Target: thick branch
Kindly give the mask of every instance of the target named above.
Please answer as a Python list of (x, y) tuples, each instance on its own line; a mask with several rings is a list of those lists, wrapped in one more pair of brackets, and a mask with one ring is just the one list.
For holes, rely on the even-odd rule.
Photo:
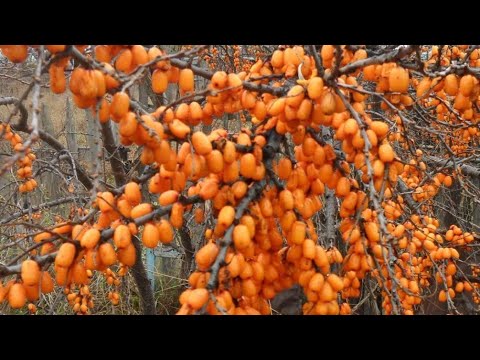
[[(21, 263), (13, 265), (9, 266), (8, 266), (1, 264), (0, 265), (0, 278), (3, 277), (10, 275), (19, 274), (21, 271)], [(33, 258), (41, 267), (54, 261), (55, 258), (58, 252), (54, 252), (56, 253), (53, 253), (37, 257), (33, 257)]]
[(121, 186), (125, 184), (126, 180), (126, 175), (123, 163), (117, 152), (118, 149), (112, 129), (111, 122), (101, 123), (104, 146), (107, 151), (115, 180), (116, 186)]
[[(82, 183), (87, 190), (93, 189), (93, 184), (88, 174), (78, 162), (76, 159), (73, 159), (78, 176), (78, 180)], [(65, 148), (58, 140), (48, 133), (41, 130), (39, 130), (39, 135), (40, 139), (46, 143), (54, 149), (58, 151), (65, 151)], [(25, 127), (24, 128), (20, 128), (14, 127), (14, 130), (20, 131), (28, 133), (31, 131)]]
[(18, 212), (14, 213), (11, 215), (7, 217), (0, 220), (0, 224), (5, 224), (9, 222), (26, 214), (30, 213), (30, 211), (34, 212), (38, 211), (42, 209), (48, 208), (66, 203), (73, 202), (78, 200), (82, 200), (84, 198), (77, 196), (71, 196), (73, 197), (62, 198), (52, 201), (41, 204), (36, 206), (32, 206), (28, 208)]
[(407, 46), (401, 46), (394, 50), (390, 52), (368, 58), (361, 60), (356, 61), (345, 66), (339, 69), (339, 75), (348, 74), (353, 72), (368, 65), (381, 64), (398, 60), (407, 56), (414, 52), (417, 46), (413, 45), (409, 45)]
[[(437, 157), (431, 156), (425, 156), (425, 162), (430, 165), (441, 166), (439, 167), (446, 168), (454, 168), (454, 163), (458, 162), (460, 159), (454, 162), (450, 159), (442, 159)], [(462, 174), (469, 175), (475, 177), (480, 177), (480, 169), (469, 165), (463, 164), (458, 165), (458, 166), (461, 170)]]
[(222, 241), (219, 241), (221, 247), (215, 261), (211, 267), (211, 275), (207, 287), (210, 291), (211, 290), (215, 289), (218, 283), (218, 274), (222, 266), (225, 265), (225, 259), (228, 249), (231, 245), (233, 241), (232, 235), (234, 226), (241, 218), (251, 202), (257, 198), (260, 195), (266, 184), (266, 180), (264, 179), (251, 186), (246, 196), (241, 201), (236, 209), (234, 223), (227, 229)]
[[(243, 87), (248, 90), (253, 91), (264, 93), (269, 93), (278, 96), (282, 96), (286, 94), (286, 89), (282, 87), (278, 87), (276, 88), (269, 86), (261, 84), (257, 85), (252, 83), (248, 81), (243, 81)], [(207, 79), (211, 79), (214, 73), (200, 67), (190, 64), (189, 62), (178, 59), (170, 59), (171, 64), (182, 69), (186, 68), (190, 68), (196, 75), (203, 77)]]

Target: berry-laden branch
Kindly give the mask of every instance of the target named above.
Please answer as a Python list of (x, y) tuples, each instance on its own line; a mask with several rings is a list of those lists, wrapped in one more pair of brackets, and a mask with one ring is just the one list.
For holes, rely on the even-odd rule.
[(225, 257), (229, 248), (233, 243), (233, 229), (245, 212), (252, 201), (256, 200), (261, 194), (266, 184), (266, 180), (262, 180), (257, 182), (251, 186), (247, 194), (239, 204), (235, 212), (234, 223), (227, 229), (223, 238), (220, 242), (220, 250), (216, 259), (212, 265), (210, 279), (207, 286), (209, 290), (215, 289), (218, 285), (218, 274), (221, 267), (225, 265)]
[[(11, 63), (21, 63), (34, 54), (33, 80), (19, 99), (1, 98), (0, 105), (15, 106), (0, 126), (0, 138), (12, 149), (0, 171), (11, 172), (20, 192), (11, 192), (13, 181), (0, 189), (2, 206), (13, 213), (0, 220), (0, 277), (7, 277), (0, 285), (0, 302), (6, 299), (11, 308), (43, 312), (43, 294), (61, 285), (74, 314), (86, 314), (112, 308), (115, 312), (140, 307), (148, 314), (158, 313), (155, 307), (165, 299), (152, 291), (141, 257), (145, 248), (154, 249), (163, 244), (182, 253), (185, 247), (187, 263), (170, 269), (186, 285), (176, 303), (164, 310), (181, 314), (270, 314), (283, 311), (276, 306), (294, 285), (304, 295), (290, 299), (303, 314), (328, 315), (359, 313), (412, 314), (429, 312), (429, 303), (446, 303), (445, 311), (456, 314), (473, 312), (480, 302), (477, 218), (474, 210), (479, 192), (480, 50), (478, 46), (456, 45), (367, 45), (222, 46), (64, 45), (0, 45), (1, 52)], [(88, 126), (101, 132), (98, 152), (90, 172), (64, 148), (62, 141), (42, 130), (38, 121), (40, 77), (48, 72), (51, 93), (70, 95), (76, 107), (92, 112)], [(34, 196), (41, 174), (48, 169), (60, 176), (71, 194), (71, 178), (78, 179), (90, 193), (89, 200), (77, 201), (80, 196)], [(57, 152), (54, 162), (41, 158), (44, 152), (31, 149), (39, 138)], [(111, 307), (97, 304), (104, 285)], [(135, 279), (137, 291), (131, 291), (125, 276), (129, 271)], [(26, 102), (31, 99), (34, 108), (29, 124)], [(59, 166), (65, 158), (73, 176)], [(21, 119), (16, 125), (10, 122), (17, 111)], [(458, 301), (460, 295), (468, 300), (469, 307)]]

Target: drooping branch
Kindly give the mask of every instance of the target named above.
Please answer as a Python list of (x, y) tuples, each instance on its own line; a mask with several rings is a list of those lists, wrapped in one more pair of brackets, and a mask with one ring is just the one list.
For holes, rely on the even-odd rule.
[[(20, 112), (20, 119), (16, 124), (12, 124), (12, 128), (13, 130), (27, 133), (31, 134), (32, 130), (28, 125), (28, 112), (21, 100), (14, 97), (4, 97), (0, 99), (0, 105), (8, 105), (15, 104), (18, 108)], [(48, 133), (38, 129), (38, 134), (40, 139), (49, 145), (54, 149), (60, 152), (66, 151), (65, 147), (54, 137)], [(88, 175), (80, 164), (73, 158), (74, 165), (77, 171), (79, 181), (84, 185), (87, 190), (92, 189), (93, 185)]]
[(19, 123), (21, 124), (25, 124), (28, 118), (28, 112), (25, 106), (21, 100), (14, 97), (0, 97), (0, 106), (9, 105), (16, 105), (18, 109), (20, 112), (20, 118)]
[(0, 220), (0, 224), (5, 224), (22, 216), (31, 212), (35, 212), (40, 210), (67, 203), (72, 202), (79, 200), (84, 200), (84, 198), (77, 196), (70, 197), (62, 198), (34, 206), (31, 206), (30, 208), (22, 210), (23, 211), (16, 212), (7, 217)]
[[(3, 264), (0, 264), (0, 278), (10, 275), (13, 275), (18, 274), (21, 272), (21, 268), (22, 264), (18, 262), (18, 264), (7, 266)], [(57, 252), (53, 253), (34, 257), (32, 258), (42, 267), (54, 261), (57, 254)]]
[[(78, 180), (80, 181), (87, 190), (93, 189), (93, 184), (90, 177), (84, 169), (78, 162), (76, 159), (73, 159), (78, 176)], [(60, 152), (66, 150), (64, 146), (54, 137), (48, 133), (41, 130), (39, 130), (39, 138), (50, 146), (54, 149)], [(31, 130), (27, 127), (26, 122), (12, 126), (13, 130), (24, 132), (29, 134)]]
[(377, 56), (369, 57), (365, 59), (356, 61), (344, 66), (339, 69), (339, 75), (348, 74), (354, 72), (358, 69), (362, 68), (366, 66), (386, 63), (401, 59), (413, 53), (418, 46), (414, 45), (409, 45), (407, 46), (400, 46), (396, 49), (390, 52), (382, 54)]
[[(150, 213), (132, 220), (138, 226), (140, 226), (159, 217), (171, 213), (172, 205), (159, 207)], [(21, 268), (21, 264), (15, 264), (10, 266), (0, 265), (0, 278), (7, 275), (16, 274), (20, 273)], [(198, 195), (188, 197), (180, 197), (178, 201), (184, 205), (192, 204), (203, 201)], [(112, 238), (115, 229), (109, 228), (101, 231), (101, 242), (105, 242)], [(43, 256), (33, 258), (41, 264), (47, 261), (52, 261), (55, 259), (57, 252)], [(52, 237), (49, 241), (57, 237), (61, 237), (65, 241), (71, 241), (62, 235), (52, 232)], [(40, 227), (39, 225), (29, 224), (33, 227)], [(136, 254), (141, 254), (141, 251)], [(66, 223), (60, 225), (66, 225)]]
[[(263, 93), (269, 93), (276, 96), (282, 96), (286, 94), (287, 89), (282, 87), (274, 87), (266, 85), (261, 84), (257, 85), (251, 82), (247, 81), (243, 81), (243, 87), (248, 90)], [(189, 62), (178, 59), (171, 59), (170, 61), (173, 65), (182, 69), (186, 68), (190, 68), (196, 75), (203, 77), (207, 79), (211, 79), (214, 73), (204, 69), (198, 66), (192, 65)]]

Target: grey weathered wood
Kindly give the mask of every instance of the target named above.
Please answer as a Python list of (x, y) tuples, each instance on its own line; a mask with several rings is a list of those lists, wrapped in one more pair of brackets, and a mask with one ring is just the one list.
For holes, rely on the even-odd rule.
[(100, 131), (96, 125), (95, 119), (93, 117), (91, 110), (85, 110), (85, 120), (87, 123), (87, 148), (88, 146), (86, 157), (84, 160), (88, 162), (90, 170), (95, 170), (95, 164), (97, 160), (98, 150), (99, 143)]
[[(480, 227), (480, 204), (476, 203), (478, 202), (473, 202), (473, 214), (472, 223), (475, 225)], [(480, 189), (480, 179), (478, 178), (471, 178), (472, 183), (475, 185), (475, 188)], [(477, 230), (475, 229), (474, 229), (475, 231)]]
[(66, 137), (67, 145), (67, 149), (71, 152), (74, 157), (78, 158), (78, 145), (77, 138), (75, 121), (73, 115), (70, 97), (66, 97), (65, 119)]
[(147, 107), (149, 94), (147, 87), (148, 85), (149, 87), (148, 82), (144, 81), (142, 81), (138, 86), (139, 93), (138, 98), (139, 103), (143, 105), (145, 107)]
[(44, 131), (52, 135), (56, 134), (55, 133), (54, 127), (50, 117), (49, 109), (47, 105), (43, 104), (42, 103), (42, 108), (40, 117), (41, 127)]
[[(42, 175), (41, 183), (45, 184), (46, 190), (47, 195), (49, 199), (54, 199), (58, 197), (60, 188), (59, 185), (59, 180), (53, 172), (49, 171)], [(51, 119), (50, 114), (49, 108), (46, 104), (42, 104), (42, 109), (40, 117), (41, 126), (43, 130), (53, 136), (55, 136), (55, 131), (53, 123)], [(43, 159), (47, 158), (46, 153), (41, 153), (39, 157)]]

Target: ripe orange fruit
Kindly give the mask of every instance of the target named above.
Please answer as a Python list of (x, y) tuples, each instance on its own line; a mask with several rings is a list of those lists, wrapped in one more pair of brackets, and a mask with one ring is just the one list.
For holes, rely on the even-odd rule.
[(133, 182), (130, 182), (126, 184), (124, 192), (127, 199), (130, 203), (134, 206), (138, 205), (141, 201), (141, 194), (140, 187), (137, 183)]
[(209, 296), (208, 290), (202, 288), (200, 289), (195, 289), (190, 292), (186, 300), (186, 303), (194, 310), (198, 310), (200, 309), (208, 302)]
[(284, 64), (284, 55), (283, 51), (279, 50), (275, 50), (272, 55), (271, 60), (271, 65), (275, 68), (282, 68), (282, 67)]
[(14, 283), (11, 287), (8, 293), (8, 301), (10, 305), (13, 309), (17, 309), (21, 308), (25, 305), (27, 300), (27, 296), (26, 291), (24, 285), (23, 285), (19, 283)]
[(49, 69), (50, 81), (50, 87), (52, 91), (56, 94), (60, 94), (66, 91), (66, 79), (64, 71), (64, 68), (57, 66), (54, 64), (52, 65), (51, 65)]
[(381, 121), (372, 121), (370, 125), (370, 129), (376, 134), (379, 139), (381, 139), (384, 137), (385, 137), (389, 130), (388, 124), (385, 123)]
[(254, 155), (250, 153), (243, 154), (240, 160), (240, 174), (245, 177), (250, 178), (254, 177), (256, 170), (256, 160)]
[(407, 92), (409, 83), (409, 77), (408, 70), (404, 69), (400, 67), (394, 67), (390, 72), (388, 80), (390, 88), (390, 91), (395, 92)]
[(383, 143), (379, 148), (378, 152), (380, 160), (385, 163), (389, 163), (393, 161), (395, 157), (395, 153), (394, 153), (393, 149), (389, 143)]
[(60, 246), (59, 250), (55, 259), (55, 265), (59, 266), (60, 267), (68, 268), (73, 262), (75, 255), (75, 247), (76, 246), (71, 243), (65, 243)]
[(66, 45), (46, 45), (47, 50), (51, 52), (53, 54), (60, 52), (61, 52), (65, 51), (66, 47)]
[(447, 295), (445, 291), (446, 290), (441, 290), (439, 293), (438, 298), (440, 302), (446, 302), (447, 300)]
[(285, 107), (285, 98), (279, 98), (271, 101), (271, 102), (267, 108), (267, 113), (272, 116), (276, 116), (283, 112)]
[(48, 293), (52, 292), (54, 288), (54, 285), (53, 280), (50, 275), (47, 271), (43, 271), (42, 273), (41, 280), (41, 292), (45, 294)]
[(194, 90), (194, 74), (192, 70), (190, 69), (183, 69), (180, 71), (179, 78), (179, 87), (182, 93), (191, 92)]
[(160, 238), (160, 242), (164, 243), (162, 244), (167, 244), (172, 242), (174, 238), (174, 232), (172, 226), (169, 221), (165, 220), (166, 219), (161, 219), (159, 223), (157, 224), (157, 228), (159, 232)]
[(39, 283), (41, 275), (40, 269), (37, 262), (29, 259), (22, 262), (21, 271), (21, 277), (23, 281), (24, 284), (29, 286), (33, 285), (37, 285)]
[(11, 62), (16, 63), (20, 63), (26, 60), (26, 59), (28, 55), (28, 46), (24, 45), (9, 45), (7, 46), (3, 46), (1, 50), (2, 50), (3, 53)]
[(218, 181), (215, 179), (209, 179), (207, 180), (201, 184), (201, 188), (199, 194), (202, 199), (207, 200), (211, 199), (215, 197), (219, 191), (218, 185)]
[(208, 155), (213, 149), (212, 150), (212, 145), (208, 138), (206, 134), (200, 131), (196, 131), (192, 136), (191, 140), (195, 151), (200, 155)]
[(380, 239), (380, 235), (378, 226), (376, 222), (366, 222), (364, 225), (365, 230), (367, 238), (371, 241), (374, 242), (378, 242)]
[(134, 207), (131, 211), (131, 217), (134, 219), (141, 217), (152, 212), (152, 205), (149, 203), (143, 203)]
[(83, 285), (87, 284), (88, 280), (87, 270), (86, 269), (83, 262), (78, 261), (73, 265), (72, 272), (72, 278), (74, 283), (79, 285)]
[(336, 104), (334, 95), (329, 91), (327, 91), (322, 94), (320, 102), (320, 108), (322, 112), (326, 115), (330, 115), (334, 113), (336, 108)]
[(204, 246), (199, 250), (195, 256), (195, 259), (199, 268), (199, 270), (204, 271), (206, 270), (212, 265), (216, 258), (218, 254), (219, 250), (218, 246), (215, 243), (211, 242)]
[(469, 97), (473, 89), (475, 84), (474, 81), (474, 77), (471, 75), (464, 75), (460, 80), (459, 89), (462, 94), (466, 97)]
[(173, 190), (169, 190), (164, 192), (159, 196), (159, 204), (162, 206), (164, 206), (172, 204), (178, 200), (179, 194), (177, 191)]
[(292, 164), (289, 158), (283, 158), (278, 162), (277, 169), (277, 173), (280, 179), (285, 180), (289, 177), (292, 171)]
[(183, 223), (184, 207), (181, 203), (177, 202), (172, 205), (172, 209), (170, 215), (170, 222), (172, 226), (178, 229), (181, 228)]
[(309, 239), (305, 239), (305, 240), (302, 245), (302, 253), (305, 258), (313, 260), (314, 259), (315, 259), (316, 254), (316, 250), (315, 243), (313, 240)]
[(133, 57), (132, 53), (130, 49), (124, 49), (118, 56), (115, 62), (115, 68), (119, 71), (126, 73), (130, 73), (132, 69), (133, 65)]
[(222, 225), (225, 229), (226, 228), (232, 224), (235, 216), (235, 209), (231, 206), (224, 206), (220, 211), (218, 217), (218, 224)]
[(217, 89), (222, 89), (226, 87), (228, 79), (228, 76), (226, 72), (222, 71), (218, 71), (214, 73), (211, 79), (211, 82), (214, 88)]
[(127, 248), (119, 249), (118, 254), (118, 260), (123, 264), (130, 267), (134, 265), (136, 261), (136, 251), (135, 247), (132, 242), (131, 244), (126, 247)]
[(305, 240), (306, 232), (306, 224), (300, 221), (295, 221), (292, 226), (291, 231), (291, 239), (292, 243), (298, 245), (302, 245)]
[(141, 45), (133, 45), (131, 49), (133, 63), (137, 65), (142, 65), (148, 62), (149, 60), (148, 54), (144, 47)]
[(236, 152), (235, 145), (233, 142), (229, 141), (227, 141), (223, 149), (223, 158), (225, 162), (225, 163), (229, 164), (233, 163), (236, 159)]
[(115, 203), (113, 194), (110, 192), (103, 192), (98, 195), (98, 199), (97, 200), (100, 211), (105, 212), (107, 212), (113, 210), (113, 206)]
[(313, 100), (320, 98), (322, 94), (323, 90), (324, 82), (323, 84), (323, 79), (319, 77), (314, 77), (309, 80), (309, 81), (307, 89), (308, 97)]
[(40, 294), (38, 285), (28, 286), (24, 284), (23, 284), (26, 294), (26, 296), (27, 300), (31, 301), (35, 301), (39, 299), (39, 296)]
[(336, 187), (336, 192), (337, 196), (342, 197), (343, 197), (349, 194), (350, 193), (350, 189), (351, 187), (349, 179), (345, 177), (341, 177), (338, 181)]
[(103, 123), (107, 123), (110, 118), (110, 106), (109, 102), (105, 99), (102, 99), (100, 109), (98, 114), (100, 122)]
[(95, 228), (91, 228), (85, 232), (80, 241), (81, 246), (87, 249), (93, 249), (98, 243), (101, 237), (101, 234), (99, 230)]
[(119, 120), (123, 118), (127, 113), (129, 109), (130, 103), (130, 99), (128, 95), (124, 92), (117, 92), (113, 97), (112, 102), (110, 106), (110, 112), (113, 118)]
[(241, 225), (236, 225), (233, 230), (233, 240), (236, 249), (241, 250), (245, 249), (251, 244), (251, 240), (249, 231), (247, 226), (245, 225), (239, 224)]
[(103, 263), (107, 267), (112, 265), (116, 263), (117, 259), (117, 257), (115, 251), (113, 247), (110, 243), (107, 242), (100, 245), (97, 253), (102, 264)]
[(357, 133), (359, 128), (357, 123), (355, 119), (350, 118), (345, 122), (344, 127), (344, 131), (346, 135), (353, 135)]
[(326, 280), (331, 286), (333, 290), (333, 291), (338, 292), (342, 290), (343, 290), (344, 284), (342, 278), (341, 278), (335, 274), (334, 275), (333, 273), (329, 275)]
[(451, 176), (445, 176), (444, 181), (443, 179), (443, 184), (447, 187), (451, 187), (453, 183), (453, 180)]
[(453, 74), (450, 74), (445, 77), (444, 84), (444, 90), (448, 95), (453, 96), (457, 95), (458, 91), (458, 85), (459, 87), (457, 75)]
[(170, 132), (175, 136), (181, 139), (184, 139), (190, 132), (190, 127), (181, 121), (177, 119), (174, 119), (173, 121), (168, 124)]
[(121, 224), (115, 228), (113, 239), (116, 247), (119, 248), (124, 248), (128, 246), (131, 242), (131, 234), (129, 229), (127, 225)]
[(160, 94), (164, 93), (167, 90), (169, 81), (168, 80), (168, 76), (166, 72), (156, 68), (152, 74), (152, 89), (155, 93)]
[(315, 273), (311, 278), (308, 284), (308, 288), (312, 291), (318, 292), (319, 291), (322, 289), (325, 281), (324, 276), (320, 273)]

